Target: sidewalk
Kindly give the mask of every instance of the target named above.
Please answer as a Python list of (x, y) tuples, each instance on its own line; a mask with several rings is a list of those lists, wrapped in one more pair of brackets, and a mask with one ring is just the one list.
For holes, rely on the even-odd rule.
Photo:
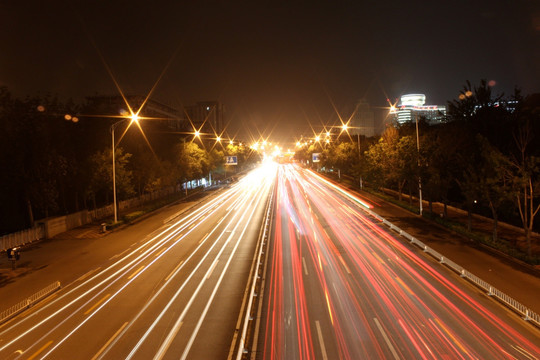
[[(527, 247), (525, 234), (522, 228), (499, 221), (497, 230), (498, 238), (510, 243), (514, 240), (521, 251), (526, 252)], [(491, 236), (493, 232), (493, 219), (473, 213), (472, 217), (471, 226), (473, 230)], [(447, 206), (447, 219), (459, 223), (465, 228), (467, 227), (468, 217), (467, 211), (457, 208), (451, 206)], [(532, 255), (540, 256), (540, 234), (532, 232), (531, 237), (531, 251)], [(433, 214), (444, 214), (444, 204), (437, 202), (432, 203)], [(398, 192), (386, 189), (385, 193), (392, 196), (398, 201)], [(422, 201), (424, 213), (429, 212), (429, 201)], [(403, 202), (409, 202), (409, 195), (402, 193)], [(413, 196), (412, 199), (413, 205), (418, 205), (418, 199)], [(540, 266), (536, 267), (540, 270)]]

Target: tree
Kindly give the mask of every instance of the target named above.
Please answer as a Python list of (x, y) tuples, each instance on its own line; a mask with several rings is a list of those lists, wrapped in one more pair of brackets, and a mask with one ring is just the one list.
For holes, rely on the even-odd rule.
[[(91, 156), (89, 160), (89, 167), (91, 170), (91, 180), (86, 192), (88, 196), (92, 198), (94, 202), (94, 207), (96, 204), (96, 197), (103, 199), (106, 204), (110, 203), (109, 197), (112, 193), (112, 154), (110, 148), (103, 151), (99, 151)], [(120, 146), (115, 149), (115, 178), (117, 195), (119, 199), (126, 199), (135, 194), (132, 182), (132, 171), (128, 169), (129, 160), (131, 156), (130, 152), (126, 154)]]
[(540, 194), (540, 157), (534, 155), (530, 153), (528, 148), (533, 140), (532, 128), (530, 119), (535, 117), (538, 122), (538, 112), (533, 112), (525, 115), (520, 126), (515, 135), (515, 141), (518, 151), (518, 155), (512, 160), (513, 169), (512, 178), (514, 185), (516, 203), (522, 223), (526, 238), (528, 255), (531, 256), (531, 234), (533, 230), (534, 220), (540, 209), (540, 202), (535, 205), (535, 200), (538, 201)]
[(180, 177), (185, 181), (187, 181), (202, 177), (207, 173), (210, 163), (209, 164), (208, 154), (195, 143), (193, 142), (181, 142), (176, 147), (176, 151), (177, 155), (176, 164)]
[(402, 199), (403, 189), (408, 180), (410, 182), (417, 178), (418, 174), (418, 155), (416, 145), (416, 140), (411, 136), (404, 136), (400, 138), (397, 129), (392, 126), (386, 129), (378, 143), (370, 147), (365, 154), (370, 169), (370, 174), (369, 178), (377, 183), (381, 183), (380, 178), (383, 186), (396, 186), (398, 191), (400, 202)]
[(511, 202), (512, 195), (509, 178), (509, 159), (505, 156), (497, 149), (492, 146), (483, 136), (477, 134), (477, 143), (480, 150), (481, 161), (473, 166), (469, 165), (465, 175), (468, 184), (470, 184), (470, 189), (477, 193), (481, 199), (487, 202), (492, 213), (493, 221), (493, 240), (498, 242), (498, 215), (501, 208)]
[(323, 150), (322, 163), (325, 167), (330, 168), (338, 169), (344, 172), (349, 172), (353, 168), (355, 164), (358, 160), (358, 153), (356, 147), (353, 143), (347, 142), (341, 142), (336, 145), (328, 147), (327, 149)]

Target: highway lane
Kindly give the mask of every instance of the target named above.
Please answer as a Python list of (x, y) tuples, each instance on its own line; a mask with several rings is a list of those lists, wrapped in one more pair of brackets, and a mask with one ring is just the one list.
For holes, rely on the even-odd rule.
[(275, 179), (276, 165), (269, 165), (255, 169), (218, 196), (200, 206), (184, 216), (174, 218), (152, 234), (141, 234), (139, 241), (121, 253), (111, 256), (108, 262), (82, 276), (42, 303), (0, 327), (0, 358), (5, 359), (184, 359), (214, 359), (227, 358), (231, 349), (249, 272), (254, 256), (254, 252), (267, 197)]
[(261, 335), (250, 358), (267, 359), (472, 359), (540, 359), (540, 332), (432, 259), (422, 255), (420, 251), (397, 239), (376, 221), (366, 216), (361, 207), (370, 206), (309, 171), (290, 165), (286, 165), (279, 168), (276, 196), (276, 210), (262, 312)]

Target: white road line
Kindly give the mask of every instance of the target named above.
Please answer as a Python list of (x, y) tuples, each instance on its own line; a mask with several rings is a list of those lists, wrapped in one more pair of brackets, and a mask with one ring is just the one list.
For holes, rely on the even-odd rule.
[(159, 350), (159, 352), (155, 355), (153, 359), (156, 360), (161, 360), (165, 355), (172, 342), (176, 336), (176, 335), (179, 331), (181, 326), (182, 326), (183, 322), (181, 322), (177, 325), (179, 326), (175, 326), (170, 334), (171, 336), (168, 337), (166, 341)]
[(207, 274), (206, 279), (209, 279), (212, 273), (217, 265), (217, 264), (219, 261), (219, 259), (216, 259), (209, 270)]
[(302, 257), (302, 260), (304, 269), (305, 275), (309, 275), (308, 274), (307, 266), (305, 261), (305, 257)]
[(398, 360), (400, 359), (388, 337), (377, 318), (374, 318), (374, 322), (375, 322), (385, 341), (387, 345), (392, 353), (394, 357), (394, 359)]
[(184, 262), (184, 260), (182, 260), (174, 269), (165, 279), (165, 282), (169, 280), (169, 279), (177, 270)]
[(128, 323), (129, 322), (125, 322), (117, 331), (107, 342), (94, 356), (92, 359), (92, 360), (96, 360), (101, 354), (110, 344), (118, 335), (125, 327)]
[(317, 320), (316, 322), (315, 320), (319, 342), (321, 348), (322, 358), (323, 360), (327, 360), (328, 358), (324, 342), (320, 325), (320, 322)]

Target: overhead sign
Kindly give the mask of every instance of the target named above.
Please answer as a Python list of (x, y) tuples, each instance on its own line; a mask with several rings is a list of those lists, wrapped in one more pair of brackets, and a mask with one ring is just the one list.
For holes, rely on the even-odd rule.
[(320, 153), (312, 153), (312, 161), (313, 163), (318, 162), (320, 162)]
[(226, 156), (226, 161), (225, 165), (237, 165), (237, 156)]

